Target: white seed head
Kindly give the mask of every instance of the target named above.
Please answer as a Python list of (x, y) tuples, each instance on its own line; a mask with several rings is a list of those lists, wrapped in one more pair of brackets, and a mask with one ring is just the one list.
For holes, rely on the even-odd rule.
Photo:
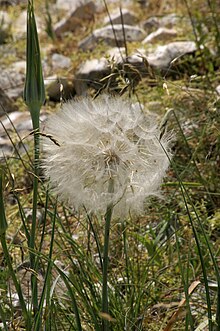
[[(113, 202), (115, 216), (126, 216), (129, 212), (142, 213), (144, 209), (144, 204), (147, 197), (160, 194), (159, 188), (169, 164), (169, 159), (171, 155), (169, 151), (170, 139), (166, 134), (159, 140), (160, 133), (154, 115), (144, 115), (139, 106), (123, 100), (119, 97), (114, 97), (107, 95), (103, 95), (94, 100), (90, 98), (83, 98), (75, 101), (73, 100), (63, 104), (61, 110), (56, 114), (51, 116), (46, 123), (46, 134), (52, 135), (53, 139), (44, 138), (43, 147), (45, 154), (43, 165), (46, 175), (50, 180), (54, 192), (58, 194), (61, 200), (66, 202), (78, 209), (84, 205), (89, 212), (93, 211), (105, 213), (108, 205)], [(110, 178), (114, 184), (114, 192), (109, 192), (109, 182)], [(53, 141), (58, 141), (60, 146)]]

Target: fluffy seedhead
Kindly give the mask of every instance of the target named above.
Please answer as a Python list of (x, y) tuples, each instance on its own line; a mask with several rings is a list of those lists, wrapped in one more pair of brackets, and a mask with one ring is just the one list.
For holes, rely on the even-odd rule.
[[(48, 119), (45, 130), (47, 135), (52, 135), (57, 144), (50, 139), (44, 138), (43, 147), (45, 157), (43, 163), (46, 175), (50, 180), (53, 190), (61, 199), (77, 209), (83, 206), (89, 211), (105, 213), (109, 204), (114, 204), (114, 216), (126, 216), (129, 212), (139, 214), (143, 212), (146, 199), (150, 196), (160, 195), (159, 188), (169, 164), (170, 150), (169, 152), (170, 138), (165, 133), (160, 140), (160, 131), (155, 120), (155, 116), (151, 114), (145, 115), (138, 105), (133, 105), (119, 97), (114, 97), (107, 95), (103, 95), (94, 100), (90, 98), (83, 98), (75, 101), (73, 100), (63, 104), (60, 111)], [(110, 178), (114, 186), (114, 191), (109, 192), (109, 182)]]

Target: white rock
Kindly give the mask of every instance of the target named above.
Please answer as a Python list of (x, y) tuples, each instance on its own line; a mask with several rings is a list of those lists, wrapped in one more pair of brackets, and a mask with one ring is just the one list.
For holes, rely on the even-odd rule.
[(220, 86), (219, 84), (216, 88), (216, 91), (219, 96), (220, 94)]
[[(23, 11), (22, 11), (17, 19), (13, 22), (12, 29), (13, 35), (16, 40), (26, 35), (27, 27), (27, 11), (25, 10)], [(39, 17), (35, 15), (36, 22), (37, 28), (38, 33), (41, 33), (43, 29), (43, 22)]]
[(71, 10), (61, 21), (57, 22), (54, 26), (54, 31), (57, 37), (60, 37), (63, 33), (68, 32), (70, 32), (76, 30), (79, 26), (83, 26), (85, 23), (85, 21), (90, 21), (94, 19), (95, 9), (96, 9), (95, 4), (92, 2), (94, 1), (90, 1), (83, 4), (78, 3), (78, 6)]
[(8, 29), (11, 24), (12, 24), (12, 20), (7, 12), (3, 10), (0, 10), (0, 26), (2, 30)]
[(65, 68), (69, 68), (71, 66), (71, 62), (70, 58), (66, 57), (66, 56), (56, 53), (55, 52), (52, 56), (51, 61), (52, 59), (52, 65), (54, 69)]
[(91, 50), (95, 48), (97, 42), (103, 41), (108, 44), (114, 46), (124, 46), (124, 33), (125, 35), (125, 39), (130, 42), (135, 41), (139, 41), (143, 39), (144, 35), (144, 30), (136, 26), (124, 25), (123, 28), (121, 24), (115, 24), (114, 27), (114, 33), (111, 25), (108, 25), (102, 28), (96, 30), (90, 35), (79, 43), (79, 47), (83, 50)]
[[(116, 9), (118, 10), (111, 13), (110, 12), (111, 22), (109, 17), (110, 16), (106, 16), (104, 19), (104, 24), (109, 24), (112, 22), (114, 24), (122, 24), (122, 19), (123, 17), (123, 24), (132, 25), (136, 23), (137, 19), (134, 13), (131, 11), (127, 9), (123, 8), (120, 14), (120, 9)], [(122, 12), (122, 17), (121, 19), (121, 14)]]
[(79, 68), (75, 75), (74, 84), (76, 92), (79, 95), (85, 95), (87, 91), (90, 86), (96, 89), (99, 89), (102, 85), (99, 81), (101, 80), (100, 79), (106, 76), (110, 73), (110, 68), (108, 62), (105, 58), (100, 58), (102, 59), (97, 59), (89, 60), (85, 61)]
[(141, 42), (144, 44), (148, 43), (152, 43), (160, 41), (162, 41), (164, 42), (177, 36), (177, 31), (173, 29), (163, 28), (162, 27), (151, 33)]
[(151, 53), (146, 56), (147, 60), (151, 66), (155, 67), (159, 69), (164, 69), (168, 67), (172, 61), (186, 54), (192, 53), (196, 51), (197, 50), (196, 43), (193, 41), (176, 41), (178, 42), (173, 42), (166, 45), (160, 46), (157, 47), (154, 52)]
[(5, 93), (9, 98), (16, 99), (22, 95), (24, 87), (24, 83), (25, 77), (24, 73), (22, 73), (16, 70), (15, 66), (14, 66), (9, 67), (9, 68), (1, 70), (0, 81), (0, 88), (2, 88), (5, 92)]

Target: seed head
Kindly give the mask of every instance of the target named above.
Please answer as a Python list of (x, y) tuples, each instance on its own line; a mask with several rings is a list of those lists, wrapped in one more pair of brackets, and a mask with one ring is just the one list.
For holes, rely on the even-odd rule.
[[(43, 164), (46, 175), (50, 180), (54, 192), (58, 194), (61, 200), (66, 202), (78, 209), (84, 205), (88, 211), (105, 213), (108, 205), (114, 204), (114, 216), (124, 216), (131, 211), (138, 214), (143, 212), (146, 199), (150, 196), (160, 195), (159, 188), (169, 164), (170, 150), (169, 152), (170, 139), (166, 133), (159, 141), (160, 133), (153, 114), (145, 116), (138, 105), (133, 105), (128, 101), (123, 100), (119, 97), (114, 97), (107, 95), (103, 95), (94, 100), (90, 98), (83, 98), (75, 101), (73, 100), (63, 104), (61, 110), (56, 114), (50, 117), (46, 125), (46, 134), (51, 135), (59, 144), (55, 144), (51, 139), (44, 138), (43, 148), (45, 153)], [(114, 184), (114, 190), (109, 193), (109, 182), (110, 178)]]

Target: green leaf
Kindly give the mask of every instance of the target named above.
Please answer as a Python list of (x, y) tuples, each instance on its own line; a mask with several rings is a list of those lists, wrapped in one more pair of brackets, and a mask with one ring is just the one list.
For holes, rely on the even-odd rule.
[(8, 226), (7, 224), (7, 220), (6, 220), (4, 204), (3, 197), (3, 177), (4, 171), (1, 165), (0, 168), (0, 236), (4, 234), (5, 234), (6, 231)]

